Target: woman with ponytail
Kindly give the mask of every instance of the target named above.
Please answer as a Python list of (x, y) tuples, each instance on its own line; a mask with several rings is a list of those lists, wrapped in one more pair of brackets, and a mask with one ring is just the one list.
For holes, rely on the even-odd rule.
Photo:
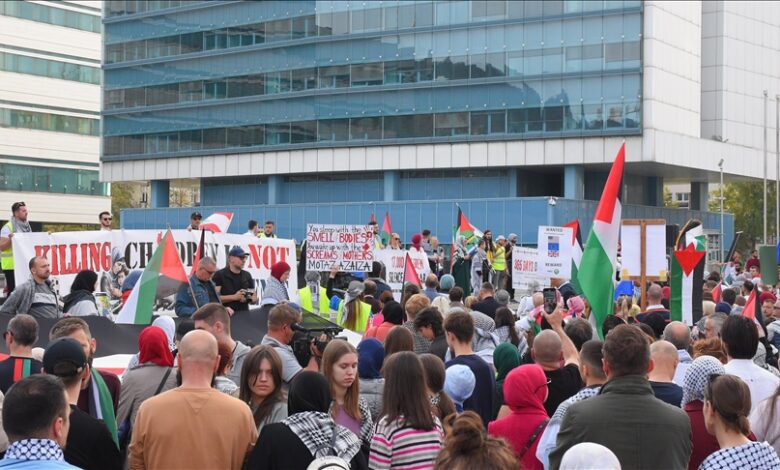
[(460, 414), (452, 414), (445, 418), (444, 426), (447, 433), (444, 446), (437, 459), (435, 469), (440, 470), (514, 470), (518, 469), (518, 463), (511, 449), (504, 440), (488, 437), (485, 433), (485, 428), (479, 415), (472, 411), (466, 411)]
[(780, 459), (772, 446), (765, 442), (752, 442), (747, 437), (750, 433), (750, 424), (748, 418), (751, 408), (751, 399), (749, 387), (739, 378), (733, 375), (711, 375), (705, 388), (703, 412), (707, 431), (717, 438), (720, 449), (707, 457), (702, 463), (698, 470), (712, 470), (738, 468), (757, 468), (775, 469), (780, 468)]

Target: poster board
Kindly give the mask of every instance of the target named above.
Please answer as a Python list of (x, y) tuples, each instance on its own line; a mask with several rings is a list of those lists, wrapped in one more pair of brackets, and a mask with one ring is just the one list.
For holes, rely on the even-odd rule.
[(569, 227), (545, 226), (539, 226), (538, 231), (538, 250), (537, 267), (539, 275), (549, 278), (570, 279), (571, 275), (573, 229)]
[(371, 270), (371, 266), (374, 259), (374, 233), (369, 225), (358, 225), (308, 224), (306, 239), (306, 271), (329, 271), (334, 264), (343, 272), (366, 272)]
[(529, 294), (537, 290), (545, 287), (549, 287), (551, 278), (538, 274), (538, 250), (535, 248), (529, 248), (516, 246), (513, 248), (512, 265), (512, 288), (524, 291)]

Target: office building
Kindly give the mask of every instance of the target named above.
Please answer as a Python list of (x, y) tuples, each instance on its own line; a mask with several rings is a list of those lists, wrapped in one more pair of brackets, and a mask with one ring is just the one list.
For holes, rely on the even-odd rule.
[[(536, 225), (580, 218), (587, 230), (612, 160), (625, 139), (627, 162), (623, 197), (627, 217), (664, 217), (679, 224), (692, 215), (703, 218), (708, 229), (719, 230), (716, 214), (663, 210), (663, 184), (681, 182), (691, 185), (691, 210), (707, 210), (708, 183), (717, 181), (719, 157), (729, 177), (763, 177), (762, 90), (780, 94), (780, 5), (757, 2), (650, 2), (626, 1), (356, 1), (213, 2), (209, 1), (106, 1), (102, 169), (105, 181), (150, 181), (152, 209), (127, 211), (126, 227), (187, 225), (185, 209), (166, 209), (171, 182), (184, 178), (200, 180), (203, 211), (233, 208), (241, 225), (249, 218), (278, 220), (281, 234), (301, 239), (306, 222), (365, 222), (371, 213), (389, 212), (405, 238), (426, 226), (448, 241), (457, 201), (477, 225), (500, 233), (517, 232), (526, 244), (535, 241)], [(724, 231), (730, 234), (732, 219), (727, 216)]]
[(22, 201), (27, 203), (30, 221), (39, 229), (41, 223), (72, 224), (98, 224), (98, 212), (111, 209), (107, 184), (99, 180), (101, 73), (101, 3), (88, 1), (2, 1), (0, 5), (0, 219), (8, 220), (12, 203)]

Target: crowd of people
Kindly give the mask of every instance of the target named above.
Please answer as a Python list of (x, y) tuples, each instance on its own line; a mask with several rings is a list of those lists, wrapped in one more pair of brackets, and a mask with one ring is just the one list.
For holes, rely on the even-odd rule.
[[(751, 255), (744, 271), (738, 256), (701, 282), (703, 318), (693, 325), (671, 320), (668, 286), (646, 285), (647, 308), (641, 309), (632, 295), (618, 297), (610, 314), (597, 326), (587, 301), (568, 283), (557, 286), (558, 303), (546, 307), (542, 292), (533, 292), (515, 305), (507, 276), (508, 256), (517, 236), (495, 238), (489, 232), (470, 250), (463, 239), (456, 240), (452, 274), (441, 274), (439, 250), (431, 250), (432, 271), (421, 286), (405, 284), (399, 300), (394, 297), (379, 262), (361, 276), (351, 276), (343, 290), (336, 285), (345, 273), (305, 273), (296, 299), (287, 288), (292, 265), (275, 263), (261, 295), (252, 289), (243, 269), (246, 254), (239, 246), (230, 250), (227, 265), (220, 269), (213, 258), (203, 257), (174, 305), (178, 320), (162, 315), (139, 333), (137, 352), (121, 378), (92, 366), (98, 345), (82, 315), (89, 315), (89, 292), (100, 282), (96, 276), (80, 273), (69, 296), (60, 300), (49, 283), (49, 263), (43, 256), (30, 259), (31, 282), (15, 288), (0, 310), (12, 315), (3, 337), (10, 357), (0, 362), (0, 390), (3, 399), (0, 468), (73, 468), (96, 469), (193, 468), (304, 469), (308, 468), (399, 469), (617, 469), (621, 468), (780, 469), (780, 371), (777, 367), (780, 321), (778, 287), (760, 283), (760, 262)], [(230, 320), (258, 300), (267, 316), (266, 335), (243, 342), (235, 339)], [(310, 341), (301, 330), (305, 315), (318, 315), (362, 336), (360, 342), (324, 335)], [(45, 349), (34, 349), (40, 335), (37, 318), (60, 318), (49, 331)], [(430, 232), (412, 236), (412, 249), (436, 248)], [(261, 231), (256, 222), (248, 227), (253, 235), (275, 236), (272, 222)], [(751, 294), (761, 305), (762, 317), (744, 309)], [(194, 212), (190, 229), (197, 229), (201, 216)], [(13, 231), (24, 231), (23, 223), (15, 222)]]

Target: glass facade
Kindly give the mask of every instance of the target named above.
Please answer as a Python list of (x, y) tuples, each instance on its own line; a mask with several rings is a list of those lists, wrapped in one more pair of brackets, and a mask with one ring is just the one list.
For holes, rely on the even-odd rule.
[(101, 33), (101, 20), (99, 16), (87, 14), (65, 9), (26, 1), (0, 1), (0, 15), (4, 15), (23, 19), (92, 32), (97, 33)]
[(441, 1), (151, 2), (140, 12), (138, 1), (110, 2), (105, 23), (104, 108), (104, 160), (143, 158), (272, 149), (341, 146), (354, 141), (364, 145), (388, 143), (418, 143), (636, 134), (641, 133), (641, 1), (549, 1)]
[(85, 135), (95, 136), (99, 136), (100, 121), (95, 119), (23, 110), (4, 108), (0, 108), (0, 127), (22, 128), (47, 131), (62, 132)]
[(75, 81), (92, 84), (100, 84), (100, 80), (101, 72), (100, 68), (60, 61), (40, 58), (23, 55), (4, 52), (0, 52), (0, 70), (5, 71), (52, 78)]
[(99, 182), (99, 173), (97, 169), (93, 170), (61, 168), (53, 168), (49, 166), (39, 166), (4, 163), (0, 163), (0, 190), (41, 192), (99, 196), (108, 196), (107, 184)]

